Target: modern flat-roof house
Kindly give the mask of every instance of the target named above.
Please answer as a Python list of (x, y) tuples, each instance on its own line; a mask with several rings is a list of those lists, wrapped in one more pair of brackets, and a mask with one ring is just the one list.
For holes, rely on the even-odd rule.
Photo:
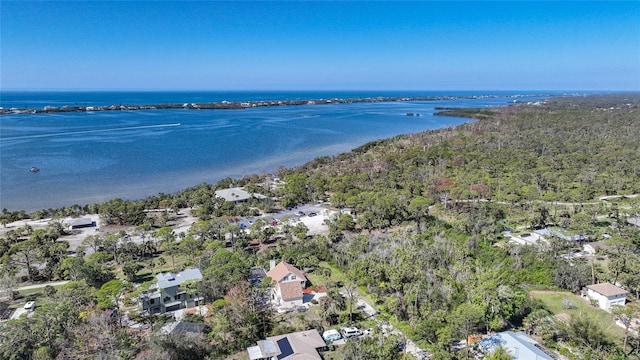
[(534, 340), (523, 332), (504, 331), (483, 339), (477, 342), (478, 345), (486, 355), (494, 351), (496, 347), (500, 344), (507, 350), (513, 359), (522, 360), (553, 360), (556, 358), (551, 355)]
[(307, 280), (303, 273), (298, 269), (291, 265), (285, 262), (281, 262), (277, 265), (275, 265), (275, 261), (271, 259), (270, 268), (267, 274), (275, 283), (272, 291), (271, 300), (274, 305), (278, 307), (288, 308), (303, 305), (303, 289), (305, 288)]
[(167, 273), (161, 273), (156, 275), (157, 283), (151, 286), (148, 293), (144, 294), (140, 297), (140, 305), (142, 309), (154, 313), (163, 313), (184, 308), (196, 307), (203, 298), (197, 294), (188, 292), (184, 284), (193, 281), (201, 281), (203, 277), (199, 269), (195, 268), (189, 268), (177, 274)]
[(607, 311), (610, 311), (611, 306), (618, 305), (624, 306), (626, 302), (626, 297), (627, 291), (624, 290), (610, 283), (601, 283), (586, 286), (582, 293), (589, 299), (597, 301), (599, 307)]
[(326, 348), (326, 343), (316, 329), (310, 330), (275, 336), (257, 342), (257, 346), (247, 348), (248, 355), (250, 360), (290, 360), (299, 359), (320, 360), (323, 358), (319, 355), (318, 351)]

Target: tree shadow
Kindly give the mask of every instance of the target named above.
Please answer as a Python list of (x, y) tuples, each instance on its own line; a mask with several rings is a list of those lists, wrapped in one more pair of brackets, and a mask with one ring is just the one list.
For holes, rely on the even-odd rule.
[(142, 272), (144, 273), (140, 273), (136, 274), (134, 283), (135, 282), (138, 283), (142, 283), (154, 280), (155, 277), (152, 272)]

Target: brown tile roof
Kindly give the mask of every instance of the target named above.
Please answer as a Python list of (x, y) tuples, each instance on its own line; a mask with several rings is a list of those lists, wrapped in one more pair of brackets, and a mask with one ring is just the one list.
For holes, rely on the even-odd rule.
[(306, 278), (300, 270), (289, 264), (284, 262), (280, 262), (279, 264), (269, 271), (267, 272), (267, 276), (272, 278), (274, 281), (279, 282), (286, 276), (290, 273), (296, 274), (296, 281), (305, 281), (306, 283)]
[(601, 283), (599, 284), (588, 285), (587, 288), (605, 296), (610, 297), (608, 296), (622, 295), (627, 293), (628, 292), (612, 284), (608, 283)]
[(286, 301), (297, 299), (301, 299), (303, 296), (302, 286), (301, 288), (300, 282), (295, 281), (286, 282), (280, 283), (278, 285), (282, 299)]

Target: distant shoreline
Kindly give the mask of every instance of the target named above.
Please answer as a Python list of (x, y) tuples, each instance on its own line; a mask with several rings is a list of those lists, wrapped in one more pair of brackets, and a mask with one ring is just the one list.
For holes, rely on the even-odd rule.
[[(343, 145), (348, 140), (343, 140), (335, 142), (330, 142), (328, 147), (324, 142), (320, 148), (316, 143), (310, 148), (306, 147), (302, 149), (293, 148), (293, 153), (287, 146), (285, 154), (288, 156), (275, 156), (272, 154), (263, 154), (258, 158), (253, 158), (253, 152), (244, 155), (240, 161), (229, 162), (229, 164), (220, 166), (217, 162), (213, 163), (209, 166), (202, 162), (198, 162), (197, 167), (193, 167), (198, 171), (191, 171), (191, 166), (185, 169), (181, 169), (179, 173), (174, 171), (173, 172), (150, 170), (145, 172), (145, 179), (141, 180), (134, 176), (129, 178), (130, 173), (127, 174), (129, 180), (125, 183), (121, 184), (117, 182), (107, 181), (103, 180), (115, 172), (110, 172), (99, 178), (92, 179), (92, 176), (98, 176), (95, 174), (100, 174), (101, 167), (96, 168), (92, 164), (102, 164), (100, 155), (93, 154), (89, 161), (81, 161), (74, 165), (73, 169), (73, 173), (80, 172), (83, 174), (82, 181), (79, 186), (75, 186), (69, 197), (65, 196), (65, 200), (53, 199), (48, 199), (48, 197), (60, 197), (60, 194), (66, 194), (66, 190), (65, 186), (56, 188), (55, 196), (47, 196), (40, 201), (37, 197), (33, 202), (29, 199), (43, 189), (41, 182), (51, 182), (51, 180), (43, 180), (40, 178), (51, 179), (61, 179), (56, 173), (54, 177), (47, 175), (50, 173), (45, 165), (52, 162), (48, 159), (42, 160), (37, 159), (29, 161), (14, 167), (24, 173), (29, 166), (38, 165), (41, 169), (40, 176), (35, 176), (30, 173), (26, 176), (25, 181), (21, 181), (19, 184), (20, 189), (28, 188), (33, 190), (24, 192), (21, 198), (25, 200), (15, 201), (10, 207), (5, 203), (3, 207), (18, 209), (22, 209), (28, 211), (36, 211), (48, 208), (60, 208), (68, 206), (71, 204), (98, 204), (113, 198), (134, 199), (140, 199), (143, 197), (156, 195), (160, 193), (172, 193), (177, 191), (181, 191), (196, 184), (216, 182), (226, 177), (235, 178), (243, 177), (247, 174), (258, 173), (268, 171), (282, 165), (289, 167), (299, 166), (317, 157), (326, 156), (331, 156), (345, 152), (348, 152), (353, 149), (369, 142), (388, 138), (402, 134), (424, 131), (424, 125), (416, 125), (421, 123), (421, 121), (408, 120), (409, 114), (415, 114), (416, 110), (426, 117), (430, 125), (426, 129), (434, 129), (444, 127), (452, 126), (448, 121), (438, 120), (434, 119), (434, 123), (429, 122), (427, 117), (441, 115), (439, 112), (452, 106), (456, 108), (459, 107), (476, 107), (479, 105), (471, 106), (478, 101), (482, 103), (481, 107), (490, 106), (504, 106), (521, 104), (536, 100), (528, 97), (544, 97), (541, 95), (525, 95), (522, 93), (500, 94), (455, 94), (451, 95), (433, 94), (430, 96), (413, 96), (409, 97), (395, 96), (374, 96), (368, 97), (364, 96), (360, 97), (353, 96), (331, 97), (323, 97), (330, 100), (330, 103), (325, 100), (321, 102), (314, 102), (313, 100), (289, 100), (280, 102), (259, 100), (255, 98), (246, 102), (237, 99), (234, 103), (239, 104), (246, 103), (244, 105), (256, 103), (256, 106), (273, 106), (293, 104), (298, 105), (312, 104), (344, 104), (336, 108), (326, 107), (307, 107), (308, 110), (299, 110), (306, 114), (319, 112), (325, 114), (330, 114), (328, 118), (330, 120), (344, 115), (342, 111), (353, 112), (358, 114), (362, 114), (362, 107), (374, 106), (378, 112), (381, 108), (391, 107), (397, 110), (388, 114), (382, 112), (380, 116), (375, 113), (371, 116), (394, 117), (402, 116), (394, 124), (393, 128), (396, 128), (405, 122), (411, 125), (411, 129), (416, 126), (415, 130), (408, 130), (400, 132), (393, 130), (392, 134), (376, 136), (362, 141), (355, 142), (336, 151), (332, 150), (335, 145)], [(154, 113), (164, 119), (167, 119), (167, 125), (163, 121), (162, 126), (175, 126), (181, 122), (182, 117), (196, 117), (196, 126), (199, 118), (203, 117), (207, 119), (204, 123), (208, 124), (212, 123), (211, 118), (226, 117), (231, 116), (236, 119), (234, 113), (240, 118), (247, 117), (251, 117), (251, 128), (254, 128), (256, 123), (251, 111), (247, 112), (230, 112), (225, 114), (225, 112), (208, 112), (186, 111), (186, 110), (175, 112), (177, 110), (184, 109), (181, 104), (178, 108), (171, 108), (175, 110), (164, 113), (161, 111), (154, 111), (144, 110), (139, 113), (140, 115)], [(61, 115), (65, 110), (69, 113), (69, 109), (64, 109), (61, 107), (57, 116), (52, 109), (48, 109), (49, 115), (41, 114), (39, 116), (33, 115), (33, 120), (43, 120), (37, 121), (38, 127), (43, 123), (45, 127), (56, 123), (61, 116), (64, 118), (70, 116), (75, 120), (79, 115), (82, 118), (93, 119), (98, 121), (106, 116), (110, 118), (115, 115), (117, 120), (121, 117), (132, 117), (137, 120), (142, 119), (133, 111), (125, 111), (117, 112), (118, 108), (111, 112), (107, 112), (101, 115), (98, 111), (85, 110), (83, 111), (78, 109), (70, 111), (76, 114)], [(61, 106), (72, 101), (77, 97), (68, 95), (63, 101), (54, 98), (50, 102), (51, 97), (45, 97), (43, 101), (37, 98), (40, 107), (52, 103)], [(39, 138), (53, 136), (57, 136), (59, 141), (63, 140), (70, 132), (56, 133), (50, 132), (40, 132), (34, 135), (29, 135), (29, 137)], [(273, 110), (276, 114), (282, 112), (288, 113), (296, 109), (305, 109), (290, 107), (288, 111), (286, 107), (280, 108), (274, 107), (269, 109), (255, 109), (261, 114), (265, 111), (270, 114)], [(370, 124), (368, 120), (364, 128), (366, 129), (357, 128), (360, 130), (350, 130), (345, 132), (352, 131), (368, 138), (368, 133), (374, 125), (375, 128), (376, 121)], [(108, 106), (103, 104), (116, 103), (140, 103), (136, 100), (128, 101), (125, 99), (120, 100), (116, 98), (113, 98), (95, 107)], [(294, 111), (292, 117), (286, 117), (286, 119), (293, 120), (296, 125), (292, 130), (300, 126), (305, 127), (305, 125), (298, 125), (301, 123), (296, 121), (300, 116), (305, 117), (299, 114), (299, 111)], [(29, 115), (19, 115), (9, 116), (4, 120), (19, 121), (31, 118)], [(88, 126), (87, 130), (81, 129), (73, 131), (80, 131), (84, 134), (89, 134), (98, 130), (103, 132), (103, 128), (94, 129), (88, 122)], [(34, 154), (45, 154), (44, 157), (49, 156), (49, 151), (38, 151), (33, 148), (29, 147), (27, 155)], [(233, 109), (230, 102), (224, 101), (219, 98), (210, 100), (229, 106), (228, 109)], [(158, 103), (162, 101), (163, 97), (151, 97), (147, 104)], [(150, 173), (159, 180), (153, 182), (154, 186), (149, 185), (148, 178)], [(85, 193), (83, 189), (87, 188), (86, 184), (90, 184), (94, 188), (99, 190)], [(308, 156), (310, 149), (314, 151), (321, 148), (323, 152), (312, 156)], [(169, 156), (172, 160), (176, 157), (181, 158), (180, 152), (185, 148), (180, 147), (181, 151), (172, 151), (171, 154), (178, 154), (174, 157)], [(175, 174), (168, 177), (172, 179), (181, 179), (178, 187), (173, 185), (179, 181), (167, 180), (166, 174)], [(157, 126), (157, 122), (149, 123), (142, 121), (140, 126)], [(276, 137), (273, 133), (269, 133), (272, 138), (283, 136), (288, 137), (279, 130)], [(198, 151), (207, 148), (208, 140), (196, 149)], [(270, 125), (259, 132), (264, 135), (264, 132), (274, 128)], [(322, 97), (313, 95), (304, 98), (309, 99), (317, 99)], [(80, 105), (78, 108), (91, 107), (92, 103)], [(142, 166), (147, 163), (154, 164), (158, 162), (154, 160), (150, 162), (146, 161), (141, 162)], [(340, 131), (344, 127), (341, 121), (337, 121)], [(181, 101), (180, 97), (174, 97), (172, 103)], [(64, 163), (62, 167), (58, 166), (59, 169), (67, 165), (69, 160), (65, 158)], [(442, 103), (435, 103), (425, 100), (441, 100)], [(110, 131), (120, 129), (119, 125), (109, 129)], [(36, 148), (40, 145), (48, 142), (37, 141)], [(83, 171), (83, 164), (88, 164), (87, 171)], [(96, 194), (111, 194), (102, 200), (102, 195)], [(162, 188), (156, 187), (156, 183), (164, 184)], [(109, 183), (109, 186), (97, 186), (102, 183)], [(192, 144), (195, 139), (189, 138), (189, 144)], [(140, 164), (136, 164), (135, 169), (140, 170)], [(327, 131), (322, 131), (318, 134), (323, 136)], [(143, 146), (142, 148), (148, 149), (152, 148), (152, 146)], [(433, 124), (439, 124), (440, 122), (444, 123), (431, 128)], [(296, 136), (299, 136), (299, 130), (295, 129)], [(93, 142), (91, 148), (98, 146)], [(247, 134), (243, 134), (243, 139), (246, 139)], [(189, 107), (189, 111), (197, 108)], [(465, 119), (464, 122), (472, 121), (469, 119)], [(442, 101), (445, 99), (451, 99), (451, 101)], [(386, 124), (387, 120), (379, 122)], [(385, 128), (389, 127), (385, 125), (379, 125)], [(88, 155), (83, 150), (83, 156)], [(360, 124), (357, 120), (353, 124)], [(74, 175), (74, 179), (81, 178)], [(354, 103), (353, 107), (347, 104)], [(152, 105), (143, 105), (147, 108)], [(8, 182), (2, 185), (7, 187)], [(314, 134), (313, 139), (318, 139)], [(88, 101), (95, 101), (93, 98)], [(424, 100), (426, 101), (418, 101), (418, 99)], [(171, 116), (175, 116), (175, 122), (173, 122), (174, 117)], [(163, 143), (164, 147), (168, 143)], [(57, 160), (54, 158), (53, 164)], [(26, 107), (31, 105), (22, 105)], [(165, 118), (164, 114), (169, 116)], [(31, 101), (30, 98), (25, 100)], [(232, 122), (237, 125), (236, 121)], [(166, 110), (170, 108), (164, 107)], [(340, 111), (330, 110), (336, 109)], [(126, 98), (131, 100), (131, 97)], [(413, 104), (410, 103), (413, 99)], [(251, 144), (254, 144), (253, 139)], [(198, 155), (198, 152), (193, 153)], [(75, 161), (75, 158), (70, 159)], [(98, 101), (105, 101), (103, 99)], [(233, 143), (240, 143), (236, 141)], [(118, 169), (113, 171), (119, 171)], [(139, 185), (144, 184), (144, 186)]]
[(8, 109), (0, 108), (0, 115), (15, 114), (31, 114), (77, 112), (116, 111), (156, 110), (177, 109), (206, 110), (219, 110), (223, 109), (240, 110), (249, 108), (275, 106), (317, 105), (338, 104), (361, 103), (397, 102), (412, 101), (428, 101), (474, 99), (505, 98), (515, 98), (535, 96), (549, 96), (544, 94), (516, 94), (512, 95), (480, 95), (454, 96), (394, 97), (386, 97), (346, 98), (279, 100), (228, 101), (201, 103), (184, 103), (137, 105), (133, 104), (129, 104), (93, 106), (81, 106), (77, 105), (71, 106), (65, 105), (60, 107), (47, 105), (41, 108), (19, 108), (13, 107)]

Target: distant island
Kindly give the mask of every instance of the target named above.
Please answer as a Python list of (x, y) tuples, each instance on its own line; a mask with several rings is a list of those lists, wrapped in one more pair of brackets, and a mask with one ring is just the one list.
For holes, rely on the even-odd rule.
[(480, 95), (458, 96), (435, 96), (413, 97), (373, 97), (314, 99), (276, 100), (242, 101), (228, 101), (201, 103), (181, 103), (149, 104), (145, 105), (137, 104), (117, 104), (97, 106), (78, 105), (50, 106), (48, 105), (41, 108), (22, 108), (12, 107), (7, 109), (0, 107), (0, 115), (7, 114), (25, 114), (48, 113), (79, 112), (133, 110), (178, 109), (212, 110), (223, 109), (243, 109), (256, 107), (279, 106), (308, 105), (363, 103), (391, 102), (408, 101), (427, 101), (473, 99), (502, 98), (514, 98), (513, 102), (518, 103), (517, 98), (532, 96), (538, 96), (542, 97), (548, 95), (542, 94), (513, 94), (511, 95)]

